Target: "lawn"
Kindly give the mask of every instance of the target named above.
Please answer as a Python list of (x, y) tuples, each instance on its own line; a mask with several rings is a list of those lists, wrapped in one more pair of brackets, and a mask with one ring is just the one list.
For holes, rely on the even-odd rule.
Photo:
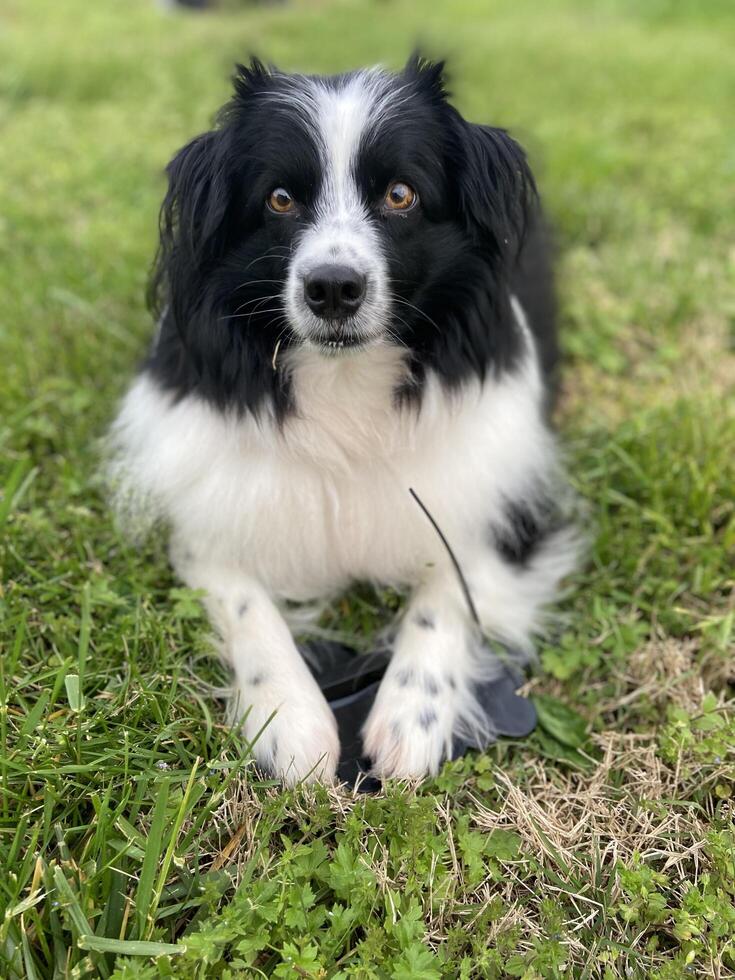
[[(175, 15), (143, 0), (0, 0), (0, 768), (0, 977), (112, 977), (605, 978), (735, 977), (735, 608), (732, 597), (735, 542), (735, 13), (729, 0), (415, 0), (314, 0)], [(530, 149), (557, 233), (566, 379), (558, 415), (573, 478), (588, 506), (592, 553), (562, 603), (560, 621), (541, 646), (539, 671), (529, 684), (543, 723), (529, 739), (466, 757), (419, 785), (389, 785), (375, 797), (322, 788), (282, 791), (256, 774), (213, 689), (225, 684), (198, 601), (168, 571), (162, 535), (134, 549), (115, 533), (96, 475), (100, 438), (152, 330), (143, 297), (166, 161), (187, 138), (204, 129), (227, 93), (231, 64), (254, 51), (292, 70), (332, 71), (379, 61), (398, 67), (418, 39), (429, 54), (449, 56), (456, 102), (469, 118), (508, 125)], [(327, 625), (368, 638), (396, 600), (364, 588), (335, 607)]]

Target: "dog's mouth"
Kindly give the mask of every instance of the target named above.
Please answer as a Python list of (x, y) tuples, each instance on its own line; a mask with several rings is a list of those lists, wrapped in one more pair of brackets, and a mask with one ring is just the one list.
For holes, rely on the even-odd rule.
[(362, 336), (341, 336), (337, 337), (321, 338), (313, 342), (321, 352), (331, 356), (347, 353), (356, 353), (370, 346), (371, 340)]

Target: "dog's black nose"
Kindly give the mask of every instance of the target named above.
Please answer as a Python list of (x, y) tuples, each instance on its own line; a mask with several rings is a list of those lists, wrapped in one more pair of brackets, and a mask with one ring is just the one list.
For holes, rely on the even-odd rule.
[(304, 297), (309, 308), (318, 316), (329, 319), (342, 319), (354, 314), (360, 306), (365, 296), (367, 282), (366, 277), (350, 267), (336, 264), (325, 264), (314, 269), (304, 279)]

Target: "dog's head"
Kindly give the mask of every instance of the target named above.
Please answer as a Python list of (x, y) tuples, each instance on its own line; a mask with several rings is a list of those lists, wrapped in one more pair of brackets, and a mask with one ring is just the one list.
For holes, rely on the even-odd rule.
[(153, 296), (163, 320), (162, 337), (170, 372), (195, 371), (200, 391), (220, 402), (238, 401), (252, 408), (272, 384), (276, 352), (306, 344), (327, 357), (357, 356), (370, 345), (392, 343), (405, 347), (410, 371), (418, 383), (430, 367), (452, 384), (469, 371), (482, 374), (491, 363), (509, 355), (499, 327), (492, 336), (496, 307), (518, 251), (534, 186), (522, 150), (503, 130), (467, 123), (447, 101), (441, 66), (414, 57), (398, 75), (376, 69), (327, 78), (286, 74), (255, 61), (237, 71), (234, 96), (220, 113), (216, 127), (185, 146), (168, 166), (169, 187), (162, 211), (160, 252), (153, 280)]

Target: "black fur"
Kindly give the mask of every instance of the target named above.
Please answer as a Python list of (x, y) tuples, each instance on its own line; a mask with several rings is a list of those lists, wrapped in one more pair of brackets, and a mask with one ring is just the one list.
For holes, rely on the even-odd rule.
[(568, 523), (568, 519), (560, 508), (552, 500), (540, 498), (531, 504), (522, 501), (508, 502), (505, 508), (506, 523), (501, 527), (491, 527), (491, 542), (505, 561), (524, 568), (548, 541), (551, 536), (564, 528)]
[[(470, 378), (513, 369), (522, 343), (508, 301), (512, 289), (533, 307), (529, 316), (547, 371), (553, 370), (556, 353), (547, 250), (541, 238), (534, 183), (522, 149), (504, 130), (467, 123), (447, 101), (442, 66), (414, 57), (391, 83), (404, 100), (401, 111), (378, 121), (365, 135), (355, 173), (366, 203), (371, 206), (388, 262), (393, 296), (391, 331), (410, 351), (411, 379), (396, 396), (420, 402), (423, 379), (431, 369), (451, 388)], [(185, 145), (168, 167), (169, 186), (161, 211), (159, 250), (149, 297), (161, 327), (147, 366), (162, 384), (180, 396), (195, 392), (219, 408), (257, 413), (266, 408), (282, 419), (292, 407), (287, 377), (271, 366), (278, 341), (282, 351), (295, 342), (278, 295), (286, 277), (293, 238), (308, 220), (322, 179), (319, 149), (292, 100), (300, 80), (254, 62), (237, 70), (232, 99), (219, 114), (215, 128)], [(399, 220), (385, 220), (376, 204), (397, 174), (419, 190), (421, 206)], [(286, 186), (303, 206), (298, 219), (283, 221), (268, 212), (264, 202), (274, 186)], [(344, 83), (344, 75), (324, 80), (333, 87)], [(291, 92), (291, 100), (272, 97)]]

